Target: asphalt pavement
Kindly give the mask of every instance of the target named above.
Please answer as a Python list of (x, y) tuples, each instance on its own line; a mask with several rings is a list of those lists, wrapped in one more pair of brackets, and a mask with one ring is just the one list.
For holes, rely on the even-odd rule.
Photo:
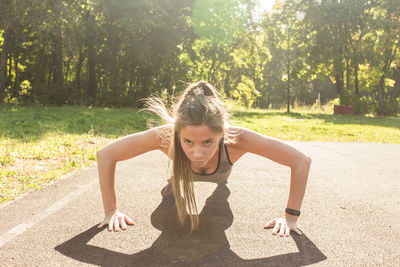
[(290, 238), (272, 234), (272, 229), (263, 229), (265, 222), (283, 215), (289, 192), (290, 168), (253, 154), (246, 154), (235, 164), (227, 183), (195, 182), (195, 190), (199, 209), (200, 227), (190, 236), (184, 233), (188, 230), (188, 221), (182, 229), (177, 223), (170, 188), (166, 187), (170, 172), (167, 158), (161, 151), (153, 151), (117, 164), (116, 174), (118, 209), (132, 218), (136, 224), (123, 231), (110, 233), (105, 227), (97, 229), (104, 216), (96, 166), (66, 175), (42, 190), (24, 196), (0, 207), (0, 266), (222, 266), (400, 266), (400, 242), (400, 145), (361, 143), (287, 142), (313, 158), (298, 225), (303, 235), (292, 232)]

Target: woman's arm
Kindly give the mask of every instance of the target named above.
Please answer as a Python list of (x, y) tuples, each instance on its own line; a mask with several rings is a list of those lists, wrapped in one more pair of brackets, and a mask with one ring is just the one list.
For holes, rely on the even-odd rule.
[(117, 202), (115, 188), (115, 170), (116, 162), (126, 160), (150, 151), (157, 149), (161, 149), (161, 141), (159, 133), (160, 129), (168, 126), (163, 126), (126, 136), (119, 139), (104, 147), (96, 153), (100, 185), (103, 201), (104, 211), (106, 215), (111, 211), (117, 209)]
[[(242, 130), (238, 142), (236, 146), (241, 149), (244, 153), (248, 152), (260, 155), (280, 164), (287, 166), (291, 168), (291, 178), (289, 198), (286, 207), (298, 210), (300, 210), (306, 187), (311, 162), (311, 158), (310, 158), (295, 148), (277, 139), (263, 135), (254, 131), (241, 127), (237, 127)], [(286, 213), (285, 216), (291, 217), (297, 221), (297, 217)]]

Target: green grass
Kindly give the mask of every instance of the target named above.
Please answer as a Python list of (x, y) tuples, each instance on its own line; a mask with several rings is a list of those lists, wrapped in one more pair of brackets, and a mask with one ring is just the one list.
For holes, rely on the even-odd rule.
[(236, 121), (236, 124), (282, 140), (311, 141), (336, 142), (362, 142), (385, 143), (391, 143), (400, 144), (400, 117), (376, 117), (360, 115), (336, 115), (320, 112), (316, 112), (295, 110), (289, 114), (282, 110), (251, 110), (249, 111), (237, 109), (234, 113), (232, 120)]
[(144, 113), (137, 114), (137, 110), (131, 109), (90, 108), (79, 106), (72, 107), (38, 107), (4, 108), (0, 109), (0, 202), (5, 203), (25, 193), (37, 190), (66, 173), (89, 166), (95, 162), (95, 152), (116, 138), (146, 129)]
[[(147, 129), (145, 120), (150, 116), (133, 109), (90, 108), (81, 106), (69, 106), (67, 107), (19, 107), (11, 108), (1, 107), (0, 113), (0, 200), (2, 204), (18, 197), (28, 192), (38, 190), (55, 180), (63, 174), (92, 165), (95, 161), (95, 152), (119, 137)], [(350, 142), (400, 143), (400, 118), (347, 115), (335, 115), (323, 113), (295, 110), (290, 115), (281, 110), (255, 110), (235, 109), (232, 118), (235, 125), (239, 125), (282, 140), (315, 141)]]

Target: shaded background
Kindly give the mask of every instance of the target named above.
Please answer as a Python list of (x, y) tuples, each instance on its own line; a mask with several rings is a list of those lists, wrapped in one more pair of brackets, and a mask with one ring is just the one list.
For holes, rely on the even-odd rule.
[(276, 108), (286, 105), (288, 80), (290, 84), (289, 102), (292, 106), (311, 105), (324, 105), (330, 100), (337, 103), (354, 105), (356, 113), (373, 113), (383, 115), (397, 115), (399, 110), (400, 85), (399, 50), (400, 22), (399, 18), (400, 2), (393, 0), (332, 0), (326, 1), (308, 0), (266, 1), (242, 0), (74, 0), (53, 1), (21, 0), (1, 0), (0, 8), (0, 103), (27, 104), (79, 104), (103, 106), (140, 106), (137, 100), (155, 93), (160, 94), (165, 100), (169, 100), (186, 86), (185, 82), (207, 80), (213, 84), (234, 103), (249, 107)]

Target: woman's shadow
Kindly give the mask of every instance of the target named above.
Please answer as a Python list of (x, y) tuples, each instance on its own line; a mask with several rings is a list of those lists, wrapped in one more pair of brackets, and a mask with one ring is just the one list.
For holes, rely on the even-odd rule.
[(231, 250), (225, 232), (231, 225), (233, 221), (233, 215), (227, 200), (230, 194), (226, 181), (218, 184), (212, 195), (207, 199), (204, 207), (199, 215), (199, 226), (191, 235), (187, 234), (190, 228), (189, 218), (185, 220), (183, 227), (179, 224), (176, 211), (174, 197), (170, 184), (166, 185), (162, 191), (162, 201), (151, 216), (152, 225), (161, 231), (160, 235), (150, 248), (131, 255), (117, 252), (87, 244), (94, 236), (107, 228), (97, 229), (96, 225), (60, 245), (54, 248), (59, 252), (67, 256), (82, 262), (103, 266), (119, 265), (136, 266), (144, 266), (183, 264), (197, 265), (210, 264), (224, 265), (285, 266), (300, 266), (312, 264), (326, 259), (326, 257), (304, 234), (300, 236), (292, 231), (292, 236), (300, 252), (285, 254), (264, 258), (246, 260), (241, 258)]

